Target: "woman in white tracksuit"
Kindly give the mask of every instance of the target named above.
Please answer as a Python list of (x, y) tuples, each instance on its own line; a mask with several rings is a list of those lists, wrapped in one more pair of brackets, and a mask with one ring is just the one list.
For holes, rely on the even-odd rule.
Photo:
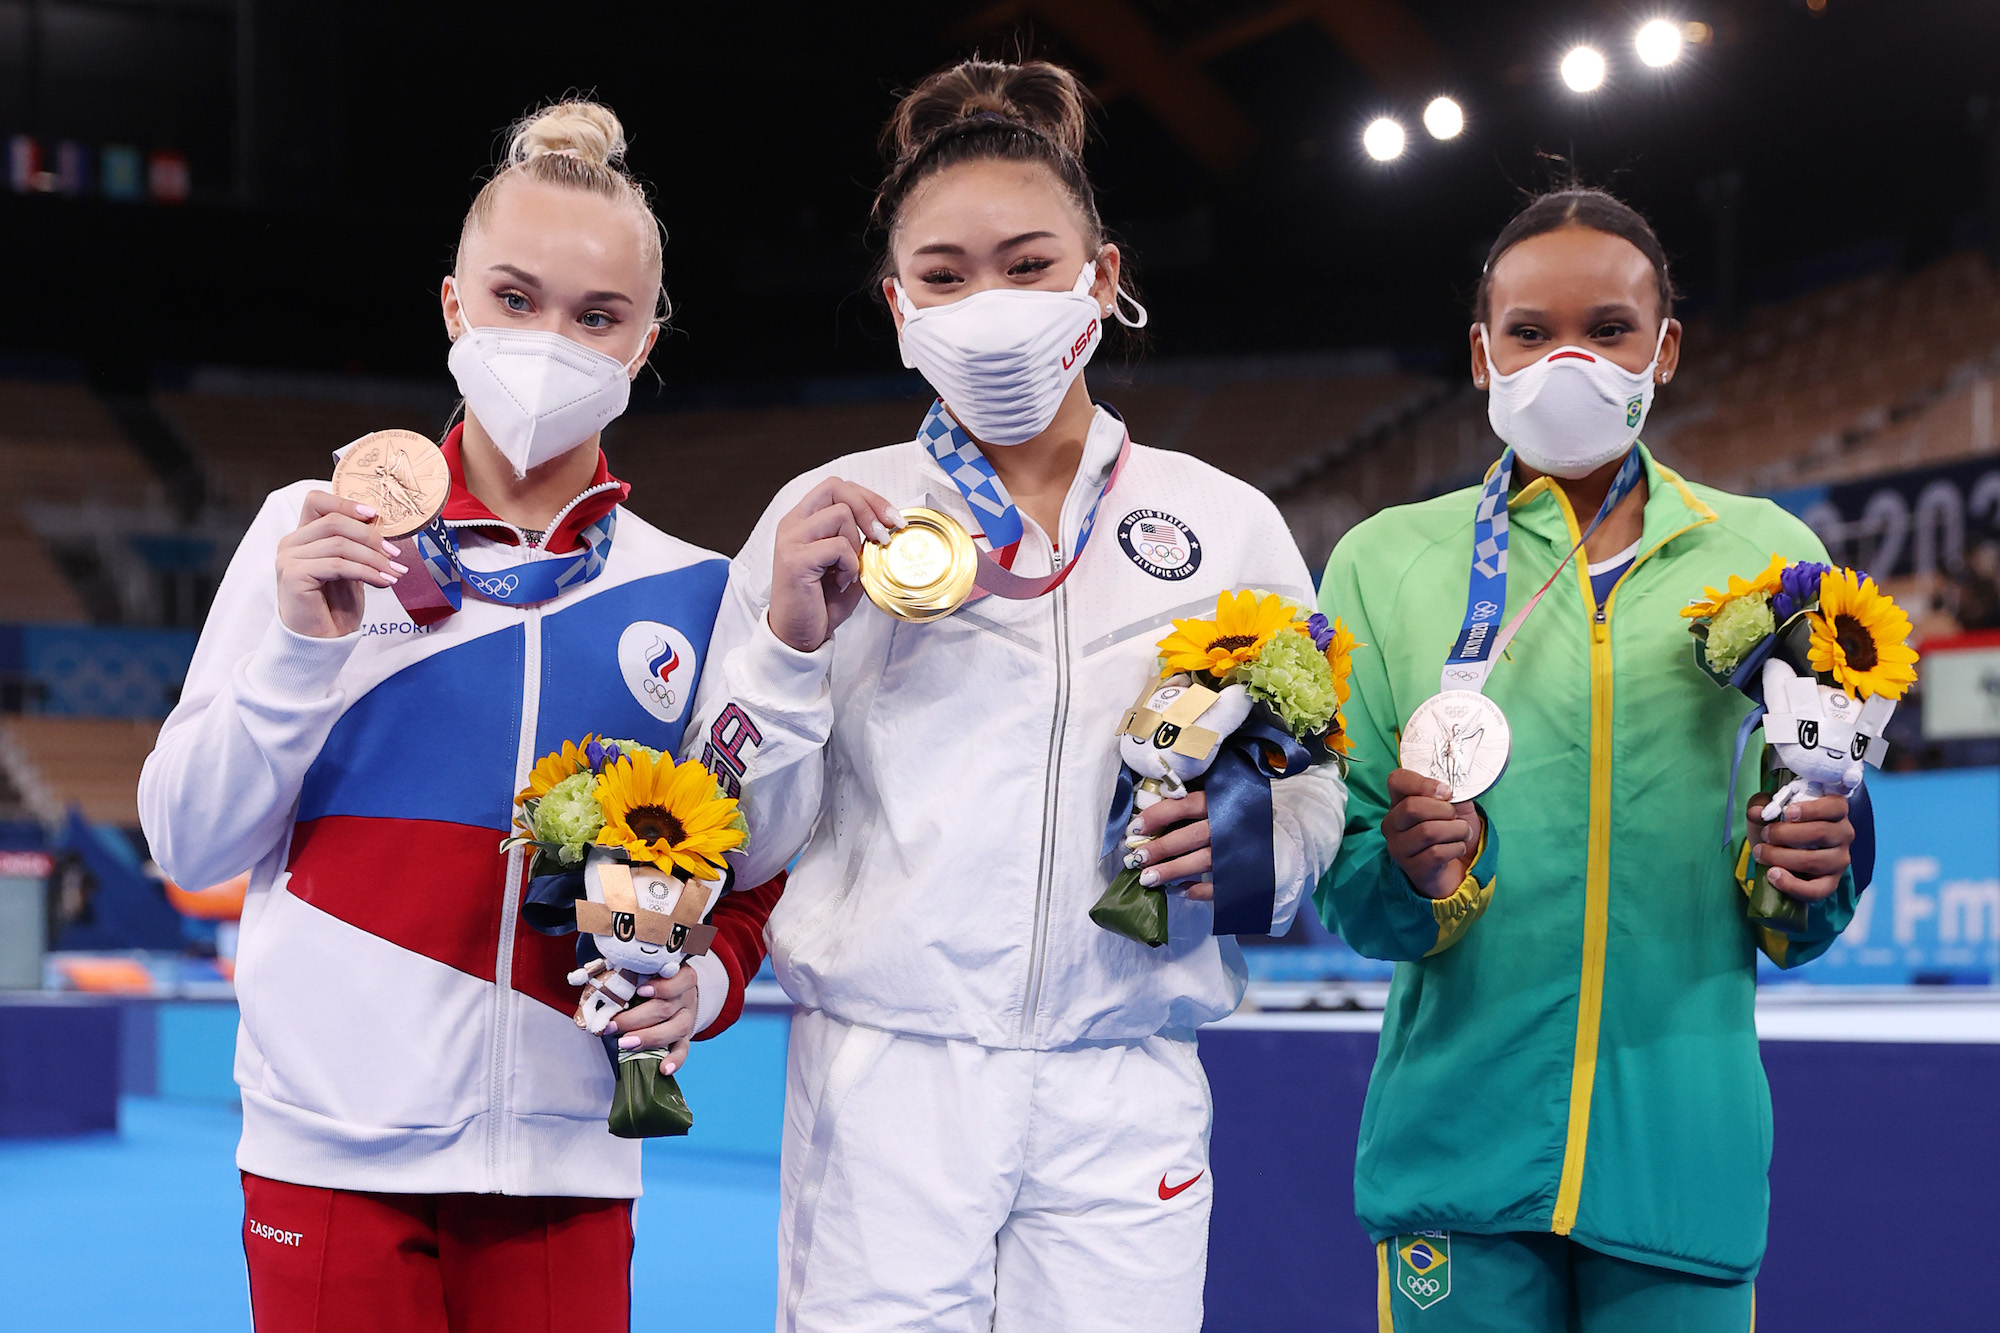
[[(1118, 416), (1091, 403), (1080, 370), (1120, 305), (1118, 249), (1105, 243), (1080, 153), (1086, 116), (1074, 76), (1052, 65), (970, 62), (935, 75), (902, 101), (884, 138), (891, 166), (875, 211), (890, 240), (881, 277), (910, 363), (941, 393), (914, 440), (835, 460), (780, 492), (732, 567), (689, 743), (745, 800), (751, 835), (737, 868), (752, 884), (800, 858), (768, 928), (778, 977), (795, 1001), (783, 1149), (778, 1328), (864, 1330), (1198, 1329), (1210, 1206), (1208, 1095), (1194, 1029), (1235, 1009), (1246, 980), (1237, 942), (1213, 935), (1207, 823), (1200, 794), (1149, 810), (1146, 831), (1181, 826), (1151, 844), (1153, 882), (1169, 884), (1170, 942), (1155, 950), (1094, 925), (1087, 912), (1108, 883), (1098, 860), (1119, 766), (1114, 734), (1141, 687), (1157, 677), (1155, 644), (1175, 618), (1211, 614), (1219, 591), (1258, 587), (1310, 603), (1308, 572), (1277, 510), (1251, 487), (1187, 456), (1129, 445)], [(952, 515), (1031, 587), (1066, 577), (1039, 597), (984, 597), (933, 623), (906, 623), (862, 601), (858, 555), (918, 504)], [(1346, 790), (1331, 766), (1274, 783), (1275, 901), (1257, 928), (1280, 931), (1338, 848)]]

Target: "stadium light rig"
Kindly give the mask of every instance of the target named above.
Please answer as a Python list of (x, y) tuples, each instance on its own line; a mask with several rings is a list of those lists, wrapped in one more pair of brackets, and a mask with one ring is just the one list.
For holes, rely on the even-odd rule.
[(1363, 132), (1362, 141), (1364, 149), (1370, 157), (1379, 162), (1387, 162), (1401, 156), (1406, 144), (1406, 136), (1403, 127), (1396, 120), (1386, 117), (1380, 117), (1369, 123)]
[(1639, 27), (1634, 38), (1634, 47), (1641, 61), (1649, 67), (1661, 68), (1674, 63), (1682, 53), (1683, 33), (1680, 25), (1664, 19), (1655, 19)]
[(1606, 67), (1604, 56), (1590, 46), (1577, 46), (1565, 55), (1560, 66), (1560, 74), (1564, 82), (1573, 92), (1584, 93), (1597, 89), (1604, 82)]
[(1459, 135), (1464, 127), (1464, 115), (1460, 106), (1450, 97), (1440, 96), (1435, 98), (1425, 107), (1422, 118), (1424, 126), (1433, 138), (1439, 140), (1449, 140)]

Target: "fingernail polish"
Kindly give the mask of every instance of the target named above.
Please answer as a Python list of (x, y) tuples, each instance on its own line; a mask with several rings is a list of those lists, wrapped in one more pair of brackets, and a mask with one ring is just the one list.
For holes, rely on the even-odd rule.
[(355, 513), (364, 520), (374, 520), (378, 515), (375, 509), (364, 504), (356, 504)]
[(1145, 849), (1135, 849), (1125, 857), (1124, 864), (1127, 869), (1136, 869), (1145, 864), (1147, 857)]
[(614, 1018), (606, 1023), (605, 1032), (611, 1034), (616, 1034), (619, 1030), (617, 1022)]
[(1160, 876), (1157, 869), (1146, 869), (1139, 877), (1139, 883), (1145, 887), (1156, 887), (1160, 881)]
[(1143, 819), (1135, 816), (1128, 825), (1126, 832), (1130, 835), (1136, 835), (1143, 832)]
[(891, 508), (888, 514), (889, 523), (899, 530), (907, 525), (907, 521), (900, 510)]
[(639, 1044), (639, 1038), (637, 1034), (627, 1034), (619, 1039), (618, 1045), (621, 1050), (635, 1049)]
[(650, 985), (640, 986), (636, 992), (639, 997), (649, 999), (655, 997), (655, 989)]
[(671, 1075), (680, 1067), (674, 1062), (663, 1060), (661, 1063), (661, 1073), (664, 1075)]
[(879, 544), (887, 545), (890, 537), (889, 530), (879, 521), (871, 524), (870, 532), (874, 540)]
[(408, 570), (407, 566), (391, 559), (390, 566), (400, 578), (401, 575), (407, 574)]
[(385, 540), (383, 544), (383, 549), (386, 554), (392, 557), (399, 557), (401, 553), (400, 547), (396, 544)]

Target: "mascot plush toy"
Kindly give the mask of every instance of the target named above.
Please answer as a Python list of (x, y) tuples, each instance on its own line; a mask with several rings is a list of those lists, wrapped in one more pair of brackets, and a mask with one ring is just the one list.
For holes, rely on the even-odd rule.
[(585, 898), (576, 903), (576, 929), (591, 936), (599, 957), (569, 974), (569, 983), (585, 988), (574, 1021), (594, 1035), (602, 1033), (610, 1020), (632, 1001), (639, 984), (652, 976), (673, 977), (686, 956), (705, 953), (717, 930), (703, 921), (720, 885), (714, 882), (687, 879), (648, 863), (628, 863), (603, 849), (591, 849), (584, 868)]
[[(1254, 703), (1244, 685), (1230, 685), (1217, 692), (1184, 673), (1176, 673), (1149, 689), (1125, 715), (1118, 738), (1120, 760), (1132, 775), (1132, 811), (1140, 812), (1163, 800), (1187, 796), (1188, 784), (1205, 774), (1215, 762), (1223, 741), (1245, 723)], [(1156, 948), (1167, 941), (1167, 908), (1163, 889), (1140, 886), (1138, 867), (1122, 864), (1111, 884), (1089, 915), (1098, 925)], [(1128, 833), (1121, 842), (1127, 854), (1153, 839)]]
[(1774, 748), (1779, 764), (1794, 776), (1777, 791), (1760, 813), (1764, 822), (1776, 822), (1793, 803), (1832, 794), (1850, 797), (1862, 786), (1866, 765), (1880, 766), (1887, 747), (1884, 731), (1897, 702), (1879, 694), (1859, 703), (1842, 690), (1799, 675), (1784, 659), (1773, 654), (1762, 666), (1765, 739)]

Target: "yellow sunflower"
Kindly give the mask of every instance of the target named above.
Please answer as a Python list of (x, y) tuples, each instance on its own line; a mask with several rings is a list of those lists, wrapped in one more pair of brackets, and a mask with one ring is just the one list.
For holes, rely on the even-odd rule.
[(721, 795), (713, 776), (696, 760), (677, 765), (664, 758), (657, 763), (645, 752), (636, 752), (605, 766), (597, 781), (596, 794), (606, 821), (595, 842), (623, 851), (630, 859), (679, 869), (696, 878), (712, 879), (722, 872), (722, 853), (742, 845), (746, 835), (736, 799)]
[(1255, 657), (1272, 634), (1287, 630), (1303, 630), (1296, 608), (1277, 595), (1244, 591), (1219, 593), (1214, 620), (1174, 620), (1174, 632), (1159, 642), (1163, 677), (1178, 671), (1205, 672), (1219, 678)]
[(594, 734), (584, 737), (582, 742), (565, 741), (560, 751), (544, 756), (530, 772), (528, 786), (517, 793), (515, 804), (520, 805), (528, 800), (546, 796), (551, 789), (586, 766), (583, 750), (594, 738)]
[(1733, 574), (1728, 577), (1726, 591), (1705, 586), (1703, 598), (1692, 602), (1680, 611), (1682, 618), (1699, 619), (1712, 619), (1723, 606), (1744, 596), (1758, 592), (1773, 594), (1779, 590), (1786, 562), (1783, 556), (1774, 553), (1767, 568), (1752, 579), (1746, 581)]
[[(1352, 652), (1361, 645), (1340, 618), (1336, 617), (1332, 624), (1333, 636), (1325, 651), (1331, 670), (1338, 704), (1344, 706), (1351, 693)], [(1344, 732), (1344, 721), (1341, 725)]]
[(1813, 670), (1828, 673), (1850, 696), (1865, 700), (1876, 695), (1899, 700), (1916, 678), (1917, 652), (1905, 643), (1912, 626), (1905, 612), (1890, 598), (1879, 591), (1872, 579), (1859, 578), (1853, 570), (1834, 568), (1821, 577), (1818, 611), (1808, 613), (1810, 632), (1808, 659)]

